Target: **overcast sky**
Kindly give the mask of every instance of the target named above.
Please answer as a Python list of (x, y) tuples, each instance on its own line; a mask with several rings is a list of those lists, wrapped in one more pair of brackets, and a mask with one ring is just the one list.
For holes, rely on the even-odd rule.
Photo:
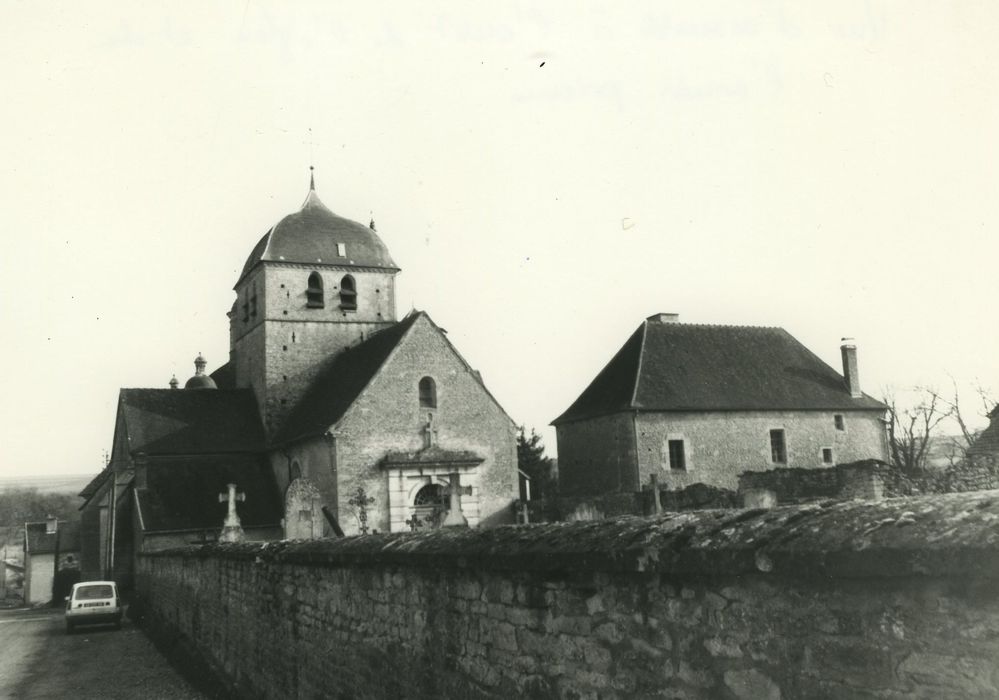
[(4, 223), (1, 363), (7, 375), (0, 414), (0, 469), (6, 474), (96, 473), (110, 444), (119, 387), (161, 387), (190, 376), (199, 350), (214, 369), (228, 357), (227, 318), (237, 274), (258, 237), (305, 199), (312, 162), (320, 196), (333, 212), (366, 223), (371, 214), (398, 265), (399, 316), (415, 305), (439, 323), (517, 422), (542, 429), (570, 404), (646, 316), (665, 310), (697, 323), (782, 326), (837, 369), (840, 337), (857, 337), (862, 387), (877, 396), (884, 386), (999, 384), (998, 273), (999, 5), (990, 2), (808, 3), (483, 3), (478, 11), (465, 4), (247, 2), (134, 7), (118, 2), (6, 3), (0, 33), (4, 108), (0, 112), (0, 203)]

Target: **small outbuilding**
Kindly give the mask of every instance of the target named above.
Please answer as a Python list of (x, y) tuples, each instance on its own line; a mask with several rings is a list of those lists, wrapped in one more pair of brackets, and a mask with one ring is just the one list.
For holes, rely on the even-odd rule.
[(781, 467), (820, 467), (866, 459), (888, 460), (884, 420), (885, 405), (860, 391), (856, 346), (850, 338), (842, 343), (843, 375), (835, 371), (782, 328), (681, 324), (677, 314), (657, 314), (646, 319), (571, 406), (553, 422), (557, 433), (560, 490), (563, 495), (594, 495), (637, 490), (655, 474), (660, 484), (676, 489), (699, 483), (736, 489), (740, 472)]

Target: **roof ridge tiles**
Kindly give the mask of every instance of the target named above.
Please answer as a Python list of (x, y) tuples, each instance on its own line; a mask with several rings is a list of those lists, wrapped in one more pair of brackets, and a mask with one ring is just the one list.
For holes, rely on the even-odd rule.
[(647, 320), (646, 324), (655, 326), (672, 327), (697, 327), (720, 328), (736, 328), (755, 329), (786, 330), (781, 326), (757, 325), (737, 324), (694, 323), (685, 322), (661, 323)]

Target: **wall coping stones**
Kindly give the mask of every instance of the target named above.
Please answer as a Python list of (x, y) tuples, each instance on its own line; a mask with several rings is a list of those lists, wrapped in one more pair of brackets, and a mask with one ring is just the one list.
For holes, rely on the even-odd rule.
[(652, 517), (625, 516), (601, 521), (508, 526), (467, 530), (446, 529), (319, 540), (199, 545), (143, 554), (148, 557), (251, 559), (259, 563), (283, 563), (329, 567), (394, 565), (403, 567), (495, 570), (719, 575), (764, 574), (786, 577), (858, 578), (919, 576), (999, 578), (999, 494), (998, 490), (889, 499), (878, 502), (820, 502), (766, 509), (689, 511)]

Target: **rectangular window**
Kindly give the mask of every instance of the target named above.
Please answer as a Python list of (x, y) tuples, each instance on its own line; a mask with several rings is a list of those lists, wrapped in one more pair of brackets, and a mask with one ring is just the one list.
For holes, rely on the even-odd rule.
[(683, 440), (668, 440), (669, 464), (671, 470), (685, 471), (686, 469), (684, 442)]
[(785, 438), (785, 431), (782, 429), (772, 429), (770, 433), (771, 454), (773, 463), (783, 464), (787, 464), (787, 456)]
[(836, 429), (840, 431), (845, 431), (845, 422), (843, 414), (834, 414), (834, 424)]
[(822, 448), (822, 460), (823, 464), (830, 465), (834, 464), (833, 456), (833, 452), (832, 448)]
[(346, 247), (344, 243), (337, 243), (337, 255), (340, 257), (346, 257)]

